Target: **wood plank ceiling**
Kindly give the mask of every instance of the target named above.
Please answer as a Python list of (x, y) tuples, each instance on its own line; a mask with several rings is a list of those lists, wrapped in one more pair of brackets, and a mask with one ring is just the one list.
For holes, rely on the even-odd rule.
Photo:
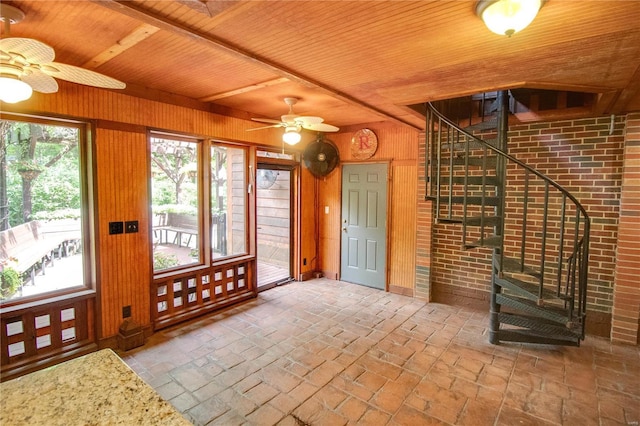
[(602, 93), (596, 111), (605, 114), (640, 110), (640, 1), (596, 0), (574, 1), (548, 0), (530, 27), (508, 39), (489, 32), (474, 12), (474, 0), (439, 1), (231, 1), (209, 0), (151, 1), (138, 0), (2, 1), (25, 11), (26, 19), (11, 28), (11, 36), (35, 38), (56, 48), (56, 61), (93, 69), (126, 82), (130, 94), (186, 102), (244, 118), (253, 117), (277, 118), (288, 111), (282, 98), (292, 96), (302, 98), (294, 110), (299, 115), (320, 115), (329, 123), (342, 127), (387, 121), (422, 129), (423, 119), (406, 105), (499, 89), (525, 87)]

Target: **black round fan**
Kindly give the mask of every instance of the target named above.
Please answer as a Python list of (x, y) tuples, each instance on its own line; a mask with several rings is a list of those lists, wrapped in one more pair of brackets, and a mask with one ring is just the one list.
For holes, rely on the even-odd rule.
[(303, 153), (303, 160), (305, 165), (314, 176), (319, 177), (323, 177), (332, 172), (339, 163), (339, 155), (337, 147), (329, 140), (324, 138), (324, 137), (321, 133), (314, 142), (307, 146)]

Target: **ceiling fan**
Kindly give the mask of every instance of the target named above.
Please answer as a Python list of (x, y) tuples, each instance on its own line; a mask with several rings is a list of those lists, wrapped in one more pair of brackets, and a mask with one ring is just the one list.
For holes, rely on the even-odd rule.
[(304, 129), (320, 132), (335, 132), (339, 130), (338, 127), (325, 123), (323, 118), (315, 116), (300, 116), (293, 113), (293, 106), (298, 102), (299, 98), (287, 97), (283, 100), (289, 107), (289, 114), (282, 115), (280, 120), (256, 118), (252, 118), (252, 120), (264, 123), (271, 123), (271, 125), (249, 129), (246, 130), (250, 131), (278, 127), (285, 127), (285, 132), (283, 135), (283, 141), (291, 145), (298, 143), (301, 138), (300, 131)]
[[(9, 37), (0, 39), (0, 100), (9, 103), (15, 103), (28, 99), (34, 90), (43, 93), (54, 93), (58, 91), (58, 85), (55, 78), (86, 85), (103, 88), (114, 89), (122, 89), (126, 86), (123, 82), (96, 72), (71, 65), (53, 62), (55, 55), (54, 49), (46, 44), (34, 39)], [(19, 23), (25, 16), (21, 10), (15, 7), (7, 5), (0, 5), (0, 16), (4, 23), (4, 36), (8, 36), (11, 24)]]

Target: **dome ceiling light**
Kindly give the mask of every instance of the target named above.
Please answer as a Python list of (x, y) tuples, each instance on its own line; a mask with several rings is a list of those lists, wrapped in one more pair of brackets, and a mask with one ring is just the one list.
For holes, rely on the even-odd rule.
[(493, 32), (500, 35), (505, 35), (509, 37), (527, 27), (533, 20), (542, 6), (544, 0), (479, 0), (476, 6), (476, 14), (484, 21), (486, 26)]

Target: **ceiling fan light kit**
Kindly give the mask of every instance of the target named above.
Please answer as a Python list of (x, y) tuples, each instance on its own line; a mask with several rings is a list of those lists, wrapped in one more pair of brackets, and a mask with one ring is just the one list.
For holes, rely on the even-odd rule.
[(15, 103), (23, 101), (31, 97), (33, 90), (28, 84), (22, 81), (18, 77), (8, 74), (0, 73), (0, 101), (7, 103)]
[(488, 29), (497, 34), (510, 37), (515, 33), (527, 27), (533, 20), (542, 6), (544, 0), (478, 0), (476, 7), (476, 13), (484, 22)]
[(285, 129), (285, 132), (282, 137), (284, 142), (290, 145), (294, 145), (301, 141), (301, 136), (299, 132), (301, 130), (296, 126), (290, 126)]
[(10, 37), (10, 25), (18, 23), (26, 16), (21, 10), (9, 5), (0, 5), (0, 17), (4, 24), (4, 38), (0, 39), (0, 100), (7, 103), (16, 103), (30, 98), (34, 90), (43, 93), (54, 93), (58, 91), (58, 85), (55, 78), (69, 81), (75, 83), (110, 89), (122, 89), (126, 87), (125, 83), (99, 73), (71, 65), (53, 62), (55, 55), (54, 49), (40, 41), (28, 38)]
[(299, 98), (287, 97), (283, 100), (289, 107), (288, 113), (281, 116), (280, 120), (256, 118), (252, 118), (252, 120), (264, 123), (270, 123), (270, 125), (256, 128), (246, 129), (249, 131), (271, 128), (284, 127), (285, 131), (282, 137), (283, 142), (293, 146), (301, 141), (301, 130), (304, 129), (319, 132), (335, 132), (339, 130), (338, 127), (325, 123), (323, 118), (315, 116), (299, 116), (293, 112), (293, 106), (298, 102)]

